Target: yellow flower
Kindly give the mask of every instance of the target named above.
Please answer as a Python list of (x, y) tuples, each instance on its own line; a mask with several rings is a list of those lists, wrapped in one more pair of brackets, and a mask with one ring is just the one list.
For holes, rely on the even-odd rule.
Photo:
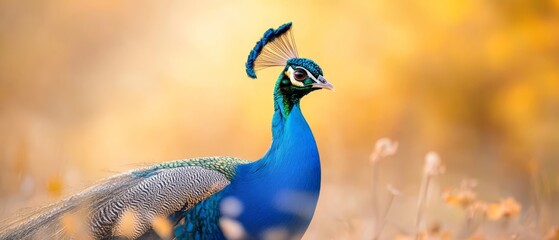
[(461, 187), (448, 190), (443, 193), (443, 199), (445, 203), (449, 205), (458, 207), (467, 208), (476, 202), (477, 194), (472, 189), (477, 185), (477, 181), (473, 179), (463, 179), (461, 185)]
[(521, 210), (521, 206), (514, 198), (510, 197), (501, 201), (501, 205), (503, 209), (503, 216), (507, 218), (515, 218), (519, 216)]
[(500, 219), (501, 218), (505, 218), (510, 219), (515, 218), (519, 216), (521, 210), (521, 206), (514, 198), (510, 197), (500, 201), (499, 203), (491, 204), (488, 205), (487, 212), (486, 212), (488, 219), (493, 220), (495, 221)]
[(487, 208), (486, 214), (488, 219), (491, 220), (495, 221), (500, 219), (503, 215), (503, 211), (500, 204), (489, 204)]
[(476, 201), (476, 193), (469, 189), (454, 189), (449, 191), (445, 191), (443, 194), (443, 201), (449, 205), (459, 207), (466, 208)]

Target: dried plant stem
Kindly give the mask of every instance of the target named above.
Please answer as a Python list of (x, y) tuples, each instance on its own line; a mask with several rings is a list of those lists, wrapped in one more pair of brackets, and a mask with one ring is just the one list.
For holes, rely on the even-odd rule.
[(417, 209), (418, 207), (417, 213), (415, 227), (416, 239), (419, 239), (419, 232), (420, 226), (423, 216), (425, 205), (426, 200), (429, 187), (431, 179), (432, 176), (428, 174), (424, 174), (420, 189), (420, 196), (419, 194)]
[(466, 217), (464, 224), (462, 226), (458, 236), (461, 238), (459, 239), (467, 239), (467, 237), (471, 235), (471, 233), (473, 218), (471, 217)]
[(395, 197), (396, 195), (392, 193), (389, 196), (388, 202), (385, 210), (382, 215), (382, 220), (375, 226), (378, 226), (378, 230), (375, 231), (375, 235), (373, 239), (379, 239), (385, 225), (386, 219), (392, 205)]
[(423, 174), (423, 178), (421, 184), (418, 201), (418, 207), (415, 228), (416, 239), (419, 239), (420, 236), (419, 233), (420, 226), (425, 208), (427, 197), (428, 192), (432, 176), (433, 177), (442, 174), (445, 170), (437, 153), (435, 152), (428, 152), (425, 158), (425, 162)]
[(510, 219), (508, 218), (504, 218), (501, 223), (501, 233), (504, 235), (506, 235), (510, 225)]
[(479, 216), (480, 214), (476, 212), (473, 213), (473, 214), (467, 217), (461, 230), (460, 229), (459, 239), (467, 239), (475, 233), (475, 232), (480, 226), (483, 222), (484, 221), (483, 216)]
[(485, 211), (481, 212), (479, 211), (481, 210), (471, 209), (465, 221), (461, 231), (460, 232), (460, 238), (458, 239), (467, 239), (475, 234), (483, 225), (486, 219), (485, 215)]
[[(386, 211), (382, 220), (379, 213), (378, 189), (379, 177), (379, 170), (378, 163), (384, 158), (391, 155), (395, 154), (398, 147), (398, 142), (394, 142), (387, 138), (383, 138), (376, 141), (375, 148), (370, 157), (370, 159), (373, 168), (372, 185), (373, 198), (372, 199), (374, 223), (373, 229), (374, 229), (373, 235), (375, 240), (379, 237), (381, 230), (380, 226), (384, 225), (383, 222), (385, 219), (388, 209)], [(388, 188), (392, 195), (396, 195), (398, 191), (393, 188)], [(391, 199), (389, 205), (392, 201)], [(390, 204), (389, 206), (387, 208), (390, 208)]]
[(381, 225), (380, 222), (379, 210), (378, 201), (378, 162), (373, 162), (373, 178), (372, 189), (373, 195), (372, 202), (374, 222), (374, 240), (378, 239), (379, 234), (380, 236), (380, 231), (379, 226)]
[(542, 233), (546, 231), (552, 227), (550, 217), (550, 209), (549, 205), (551, 192), (550, 185), (551, 181), (547, 175), (539, 171), (535, 170), (531, 173), (532, 177), (532, 187), (535, 200), (534, 203), (534, 208), (535, 206), (538, 221), (537, 222), (539, 229)]

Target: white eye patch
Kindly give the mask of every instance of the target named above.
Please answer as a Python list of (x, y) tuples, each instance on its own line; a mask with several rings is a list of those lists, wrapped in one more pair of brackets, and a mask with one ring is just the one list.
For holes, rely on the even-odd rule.
[[(288, 69), (288, 70), (290, 81), (292, 84), (292, 85), (300, 87), (304, 87), (304, 85), (302, 82), (295, 80), (294, 74), (295, 70), (290, 66)], [(314, 82), (319, 83), (321, 82), (315, 78), (308, 70), (302, 67), (296, 67), (296, 69), (301, 69), (305, 71), (308, 77), (312, 79)]]
[(292, 85), (300, 87), (304, 87), (304, 84), (303, 83), (296, 80), (295, 81), (294, 74), (295, 70), (290, 66), (288, 69), (290, 81)]

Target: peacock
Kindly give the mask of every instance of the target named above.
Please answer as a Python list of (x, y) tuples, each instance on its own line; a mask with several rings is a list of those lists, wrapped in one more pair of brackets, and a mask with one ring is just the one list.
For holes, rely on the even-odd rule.
[[(165, 236), (174, 239), (265, 239), (271, 237), (282, 239), (299, 239), (304, 234), (315, 212), (321, 185), (321, 168), (318, 149), (313, 134), (300, 109), (300, 98), (318, 89), (335, 89), (324, 77), (320, 66), (308, 58), (299, 58), (292, 31), (292, 23), (288, 22), (275, 29), (268, 29), (250, 52), (246, 64), (246, 75), (256, 80), (256, 71), (268, 67), (279, 66), (284, 67), (276, 81), (273, 94), (274, 108), (272, 123), (272, 143), (266, 154), (257, 161), (248, 161), (232, 157), (207, 157), (165, 162), (115, 175), (79, 193), (51, 205), (20, 216), (1, 230), (0, 239), (83, 239), (87, 237), (95, 239), (157, 239), (162, 237), (154, 226), (154, 220), (163, 218), (170, 228), (170, 235)], [(85, 236), (64, 218), (72, 214), (79, 216), (85, 224)]]

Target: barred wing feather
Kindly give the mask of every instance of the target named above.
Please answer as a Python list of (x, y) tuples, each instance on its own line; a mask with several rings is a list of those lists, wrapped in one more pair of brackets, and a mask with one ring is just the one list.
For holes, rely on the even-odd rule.
[[(63, 223), (62, 217), (76, 213), (84, 222), (86, 233), (95, 239), (108, 238), (115, 236), (124, 236), (128, 238), (137, 238), (150, 230), (153, 218), (157, 216), (168, 216), (182, 209), (188, 209), (222, 189), (231, 182), (223, 172), (200, 166), (185, 165), (171, 168), (159, 168), (149, 171), (149, 174), (136, 174), (142, 170), (131, 171), (106, 179), (97, 185), (66, 199), (51, 205), (20, 216), (19, 219), (7, 224), (4, 231), (0, 233), (0, 239), (72, 239), (85, 233), (76, 231), (77, 226), (67, 226)], [(125, 215), (132, 216), (133, 226), (123, 226), (123, 219)]]

